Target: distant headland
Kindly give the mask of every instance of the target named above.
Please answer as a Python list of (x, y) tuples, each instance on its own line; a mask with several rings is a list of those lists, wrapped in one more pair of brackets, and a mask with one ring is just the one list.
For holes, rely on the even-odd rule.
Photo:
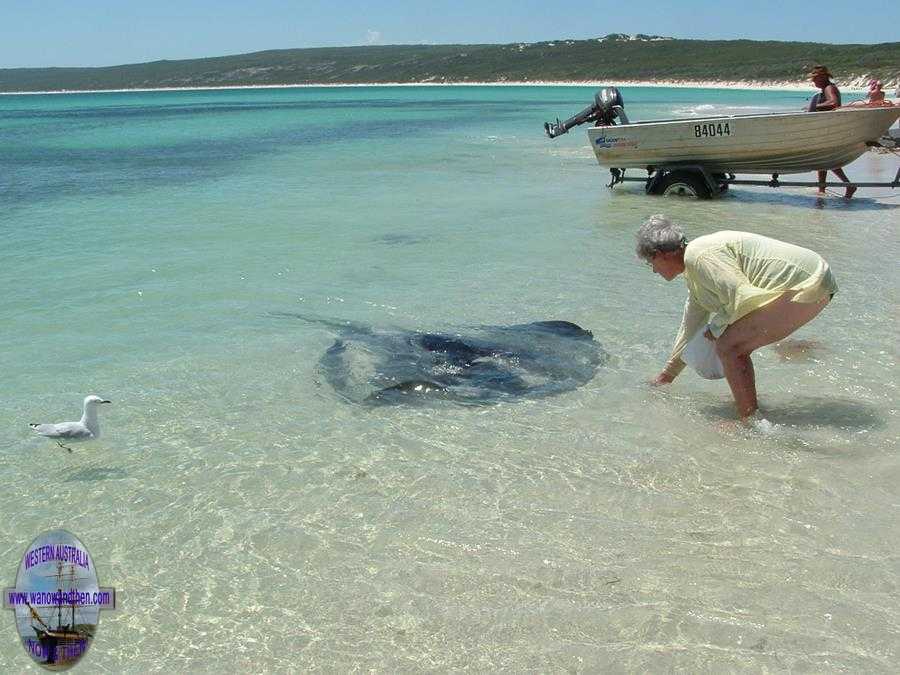
[(643, 84), (764, 88), (810, 88), (805, 76), (812, 64), (827, 64), (840, 86), (862, 89), (870, 78), (882, 79), (888, 92), (900, 85), (900, 42), (870, 45), (738, 40), (717, 41), (677, 39), (665, 36), (612, 34), (589, 40), (566, 39), (534, 43), (458, 45), (403, 45), (271, 50), (231, 56), (111, 66), (0, 69), (0, 93), (33, 92), (90, 91), (316, 85), (431, 84)]

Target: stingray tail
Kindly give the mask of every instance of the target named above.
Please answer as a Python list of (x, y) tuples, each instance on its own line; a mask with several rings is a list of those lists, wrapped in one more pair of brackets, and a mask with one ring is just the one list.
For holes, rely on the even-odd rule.
[(298, 319), (305, 322), (327, 327), (341, 333), (348, 331), (348, 330), (359, 333), (367, 334), (371, 332), (370, 328), (362, 324), (347, 320), (341, 320), (329, 319), (306, 314), (289, 312), (269, 312), (268, 315), (273, 317), (280, 318)]

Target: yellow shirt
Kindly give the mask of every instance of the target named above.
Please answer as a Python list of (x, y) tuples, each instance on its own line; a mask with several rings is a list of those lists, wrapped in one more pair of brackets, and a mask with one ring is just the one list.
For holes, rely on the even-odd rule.
[(773, 301), (788, 291), (798, 291), (792, 302), (812, 303), (835, 294), (837, 287), (828, 265), (822, 257), (808, 249), (756, 234), (734, 231), (721, 231), (692, 240), (686, 247), (684, 258), (684, 274), (689, 293), (681, 325), (664, 372), (674, 377), (685, 367), (680, 355), (689, 340), (709, 323), (713, 334), (718, 338), (730, 324), (753, 311)]

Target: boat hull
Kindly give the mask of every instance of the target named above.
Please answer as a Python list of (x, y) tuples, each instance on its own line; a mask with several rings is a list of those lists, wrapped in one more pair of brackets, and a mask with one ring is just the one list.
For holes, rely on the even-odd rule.
[(617, 168), (635, 168), (687, 166), (701, 166), (711, 172), (754, 173), (796, 173), (841, 167), (855, 160), (867, 150), (867, 142), (878, 140), (900, 116), (900, 106), (875, 108), (844, 108), (834, 111), (806, 113), (779, 113), (760, 115), (743, 115), (658, 121), (589, 128), (588, 137), (600, 165)]

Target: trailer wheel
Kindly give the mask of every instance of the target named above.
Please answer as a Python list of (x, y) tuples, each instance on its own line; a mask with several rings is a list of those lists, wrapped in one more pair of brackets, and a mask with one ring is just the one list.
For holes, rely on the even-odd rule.
[(657, 184), (655, 191), (665, 196), (676, 196), (700, 199), (707, 199), (711, 197), (710, 190), (702, 176), (694, 172), (688, 171), (673, 171), (662, 177)]

